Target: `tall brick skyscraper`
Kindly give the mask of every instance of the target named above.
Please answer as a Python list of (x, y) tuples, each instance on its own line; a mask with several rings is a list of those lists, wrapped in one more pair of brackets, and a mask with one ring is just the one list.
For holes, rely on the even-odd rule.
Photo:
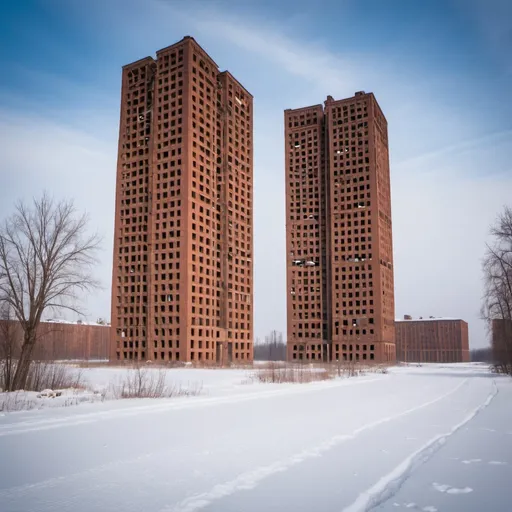
[(148, 57), (125, 66), (122, 75), (121, 111), (117, 174), (112, 296), (111, 360), (196, 361), (251, 361), (253, 352), (253, 243), (252, 210), (253, 184), (252, 96), (228, 71), (220, 72), (217, 65), (192, 37), (186, 37), (179, 42), (157, 52), (156, 60)]
[(289, 360), (395, 361), (393, 258), (387, 122), (373, 94), (358, 92), (354, 97), (336, 101), (329, 95), (325, 104), (285, 111), (287, 246), (287, 348)]

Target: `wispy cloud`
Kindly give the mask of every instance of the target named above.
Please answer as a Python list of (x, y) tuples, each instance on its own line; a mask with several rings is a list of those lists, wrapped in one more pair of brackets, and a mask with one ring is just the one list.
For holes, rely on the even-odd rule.
[[(512, 130), (505, 130), (488, 134), (458, 143), (439, 148), (401, 161), (395, 161), (394, 170), (410, 170), (411, 168), (435, 171), (445, 164), (451, 165), (456, 161), (460, 163), (464, 158), (472, 160), (467, 170), (478, 169), (478, 175), (487, 174), (492, 175), (510, 171), (512, 164), (509, 157), (512, 146)], [(478, 168), (477, 161), (481, 161), (482, 165)], [(493, 162), (491, 167), (488, 166), (491, 161)]]
[[(362, 79), (357, 76), (356, 70), (350, 60), (333, 54), (319, 43), (303, 44), (270, 29), (246, 24), (240, 20), (220, 17), (212, 20), (202, 20), (197, 22), (197, 26), (200, 33), (212, 34), (222, 38), (236, 45), (241, 49), (257, 54), (268, 61), (273, 62), (284, 71), (314, 85), (318, 90), (351, 91), (357, 86), (357, 81)], [(261, 78), (271, 80), (271, 76)]]

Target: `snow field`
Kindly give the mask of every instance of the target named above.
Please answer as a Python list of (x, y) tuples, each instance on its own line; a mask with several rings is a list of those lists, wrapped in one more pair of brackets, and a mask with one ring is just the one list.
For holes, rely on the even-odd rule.
[[(469, 478), (469, 472), (511, 478), (512, 453), (498, 446), (512, 439), (510, 408), (494, 407), (498, 399), (512, 398), (512, 387), (507, 379), (495, 377), (480, 365), (428, 365), (394, 368), (389, 373), (305, 384), (244, 384), (244, 370), (173, 370), (169, 377), (174, 382), (203, 382), (203, 396), (161, 400), (124, 400), (10, 414), (0, 417), (0, 460), (10, 462), (0, 466), (0, 511), (129, 511), (190, 512), (198, 510), (221, 511), (365, 511), (374, 509), (455, 510), (458, 502), (469, 510), (467, 499), (490, 498), (478, 480)], [(487, 440), (477, 453), (461, 444), (450, 456), (455, 467), (448, 475), (442, 469), (419, 480), (417, 476), (441, 459), (446, 466), (445, 452), (463, 436)], [(99, 388), (112, 378), (113, 368), (87, 369), (86, 378)], [(486, 418), (478, 429), (471, 426)], [(489, 507), (492, 511), (509, 510)]]

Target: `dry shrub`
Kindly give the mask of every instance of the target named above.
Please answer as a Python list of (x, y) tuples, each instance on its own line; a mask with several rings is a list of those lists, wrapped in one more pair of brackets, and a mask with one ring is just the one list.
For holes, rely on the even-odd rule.
[(360, 375), (364, 373), (363, 369), (358, 362), (352, 361), (346, 361), (344, 362), (338, 361), (331, 363), (330, 367), (331, 371), (335, 373), (337, 377), (354, 377)]
[[(25, 387), (24, 391), (41, 391), (45, 389), (66, 389), (73, 388), (80, 389), (84, 388), (83, 381), (83, 375), (81, 371), (75, 371), (71, 368), (65, 365), (49, 361), (33, 361), (30, 365)], [(7, 383), (3, 380), (4, 373), (1, 368), (4, 362), (0, 362), (0, 389), (7, 389)]]
[(75, 371), (67, 366), (51, 362), (41, 361), (31, 363), (26, 385), (26, 390), (33, 391), (40, 391), (46, 389), (70, 389), (68, 388), (80, 389), (84, 388), (82, 371)]
[(345, 378), (361, 376), (367, 373), (388, 373), (387, 367), (383, 365), (376, 365), (364, 364), (354, 361), (349, 361), (345, 362), (321, 363), (316, 364), (310, 363), (289, 364), (280, 362), (269, 362), (258, 368), (247, 382), (255, 381), (267, 383), (307, 383), (317, 381), (322, 381), (337, 378)]
[(344, 362), (337, 361), (330, 364), (331, 371), (335, 372), (338, 377), (351, 377), (363, 375), (370, 373), (375, 373), (388, 374), (388, 366), (385, 364), (380, 364), (357, 361), (342, 361)]
[(9, 412), (30, 410), (37, 407), (37, 403), (35, 400), (28, 398), (26, 393), (16, 391), (18, 392), (9, 392), (0, 394), (0, 412)]
[(125, 378), (119, 384), (111, 386), (110, 394), (116, 399), (139, 398), (169, 398), (179, 396), (198, 396), (202, 391), (202, 383), (195, 383), (191, 385), (184, 386), (181, 384), (166, 385), (166, 371), (164, 368), (152, 369), (142, 366), (136, 366), (129, 370)]
[(333, 378), (332, 373), (325, 368), (313, 368), (302, 365), (292, 366), (288, 366), (278, 363), (269, 362), (264, 369), (257, 370), (253, 376), (253, 380), (264, 383), (308, 383), (318, 381), (324, 381)]

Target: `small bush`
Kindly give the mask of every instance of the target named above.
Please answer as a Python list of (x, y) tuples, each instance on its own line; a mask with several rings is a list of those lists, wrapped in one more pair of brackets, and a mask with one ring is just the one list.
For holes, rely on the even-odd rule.
[(26, 393), (22, 391), (23, 392), (8, 392), (0, 394), (0, 412), (10, 412), (30, 410), (36, 408), (37, 404), (36, 400), (28, 398)]
[(288, 366), (278, 363), (269, 362), (263, 369), (258, 370), (253, 374), (252, 379), (263, 383), (308, 383), (318, 381), (324, 381), (333, 378), (333, 374), (325, 368), (314, 368), (301, 365), (297, 366)]
[[(35, 361), (31, 363), (24, 391), (41, 391), (45, 389), (54, 389), (83, 388), (83, 375), (81, 371), (75, 371), (71, 368), (65, 365), (49, 361)], [(1, 370), (3, 362), (0, 362), (0, 389), (8, 389), (7, 383), (1, 378), (4, 374)], [(16, 363), (14, 363), (14, 372), (15, 368)]]
[(179, 396), (198, 396), (202, 391), (202, 384), (195, 383), (194, 385), (185, 387), (180, 384), (166, 385), (166, 370), (162, 368), (158, 369), (151, 369), (141, 366), (137, 366), (129, 370), (126, 376), (119, 384), (111, 386), (109, 394), (114, 398), (118, 399), (139, 398), (169, 398)]
[(76, 371), (64, 365), (56, 363), (43, 361), (38, 361), (31, 364), (26, 386), (26, 390), (33, 391), (41, 391), (45, 389), (66, 389), (70, 388), (79, 389), (84, 388), (82, 371)]
[(336, 361), (338, 362), (316, 364), (310, 363), (289, 364), (280, 362), (269, 362), (263, 365), (255, 372), (251, 376), (245, 383), (256, 381), (268, 383), (306, 383), (331, 379), (336, 378), (346, 378), (359, 376), (369, 373), (377, 373), (388, 374), (388, 368), (384, 365), (375, 365), (365, 364), (355, 361), (348, 361), (344, 362)]

